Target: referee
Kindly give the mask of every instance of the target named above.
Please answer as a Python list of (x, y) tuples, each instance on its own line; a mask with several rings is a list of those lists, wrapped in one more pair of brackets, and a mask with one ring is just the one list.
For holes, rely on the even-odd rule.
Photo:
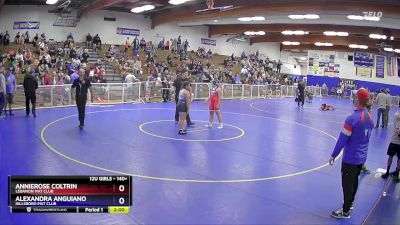
[(371, 116), (366, 108), (369, 104), (370, 96), (369, 92), (365, 89), (362, 88), (357, 91), (354, 101), (356, 108), (353, 114), (347, 117), (343, 128), (330, 159), (329, 162), (332, 165), (343, 148), (344, 148), (344, 155), (343, 155), (341, 171), (342, 175), (342, 186), (344, 199), (343, 208), (340, 209), (331, 213), (331, 217), (349, 219), (350, 217), (350, 212), (353, 208), (354, 197), (355, 197), (358, 187), (358, 180), (362, 167), (366, 161), (370, 136), (371, 136), (371, 132), (374, 126)]
[(85, 72), (82, 68), (80, 71), (79, 69), (79, 78), (74, 80), (73, 85), (72, 83), (72, 88), (76, 88), (76, 98), (75, 98), (78, 110), (79, 117), (79, 121), (80, 123), (79, 128), (82, 130), (85, 124), (84, 125), (85, 114), (85, 110), (87, 99), (88, 90), (90, 90), (91, 98), (91, 102), (93, 102), (94, 97), (91, 88), (91, 84), (90, 80), (86, 77), (85, 76)]
[(28, 70), (24, 78), (23, 85), (25, 94), (26, 102), (26, 116), (28, 117), (30, 113), (30, 102), (32, 105), (32, 114), (36, 119), (36, 110), (35, 112), (36, 106), (36, 91), (38, 87), (38, 82), (36, 78), (34, 77), (33, 76), (33, 72), (31, 69), (29, 72)]

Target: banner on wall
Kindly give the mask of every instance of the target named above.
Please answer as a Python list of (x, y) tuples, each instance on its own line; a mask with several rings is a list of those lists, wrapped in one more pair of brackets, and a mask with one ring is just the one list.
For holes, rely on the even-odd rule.
[(216, 40), (204, 38), (201, 38), (201, 44), (206, 45), (216, 46)]
[(387, 63), (387, 76), (400, 76), (399, 69), (400, 69), (398, 64), (398, 60), (399, 58), (388, 56), (386, 57)]
[(20, 30), (35, 29), (39, 29), (40, 23), (39, 21), (15, 21), (14, 23), (13, 30)]
[(372, 68), (360, 67), (356, 67), (356, 75), (358, 76), (371, 78), (372, 72)]
[(355, 52), (354, 53), (354, 66), (357, 67), (366, 67), (370, 68), (374, 67), (374, 55), (369, 53)]
[(376, 58), (376, 77), (379, 78), (384, 78), (384, 73), (385, 61), (385, 57), (380, 55), (377, 55)]
[(117, 27), (117, 34), (120, 35), (135, 36), (139, 36), (140, 34), (140, 30), (138, 29), (125, 28)]
[(341, 65), (336, 62), (337, 58), (335, 54), (335, 52), (327, 51), (309, 51), (308, 54), (308, 74), (314, 75), (329, 76), (339, 76), (339, 72), (340, 66)]

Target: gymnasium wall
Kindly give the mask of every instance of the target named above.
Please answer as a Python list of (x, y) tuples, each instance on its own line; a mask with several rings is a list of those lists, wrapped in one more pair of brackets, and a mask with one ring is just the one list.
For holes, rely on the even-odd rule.
[[(230, 55), (234, 52), (237, 57), (244, 51), (248, 54), (253, 53), (259, 48), (260, 53), (265, 55), (272, 59), (279, 59), (280, 55), (280, 47), (279, 43), (273, 43), (249, 45), (249, 43), (242, 43), (235, 45), (225, 42), (230, 36), (216, 36), (208, 39), (216, 40), (216, 46), (206, 45), (201, 45), (201, 38), (208, 38), (208, 29), (206, 26), (186, 27), (180, 27), (175, 24), (169, 24), (158, 26), (154, 29), (151, 29), (151, 20), (141, 15), (108, 11), (100, 11), (94, 12), (82, 18), (76, 28), (70, 28), (56, 27), (52, 25), (57, 19), (57, 14), (48, 13), (48, 9), (54, 9), (54, 7), (44, 6), (9, 6), (5, 5), (0, 14), (0, 31), (8, 30), (12, 39), (19, 30), (13, 30), (14, 21), (40, 21), (40, 30), (30, 30), (31, 39), (35, 33), (46, 33), (46, 37), (59, 41), (65, 40), (67, 35), (71, 32), (75, 40), (79, 42), (84, 41), (87, 33), (95, 34), (99, 34), (103, 42), (109, 44), (123, 44), (128, 36), (120, 35), (115, 34), (117, 27), (136, 29), (140, 29), (140, 37), (144, 37), (146, 41), (150, 40), (158, 44), (163, 35), (166, 40), (181, 35), (183, 40), (188, 39), (190, 46), (190, 50), (196, 50), (201, 46), (211, 50), (215, 53), (226, 55)], [(104, 21), (104, 17), (109, 17), (116, 18), (116, 22)], [(131, 41), (134, 38), (129, 36)]]

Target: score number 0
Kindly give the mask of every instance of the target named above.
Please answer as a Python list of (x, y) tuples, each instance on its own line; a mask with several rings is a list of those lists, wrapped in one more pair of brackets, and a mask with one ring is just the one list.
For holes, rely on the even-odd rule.
[[(120, 197), (118, 201), (120, 205), (123, 205), (125, 203), (125, 199), (122, 197)], [(125, 186), (123, 185), (119, 185), (118, 189), (120, 192), (124, 192), (125, 188)]]

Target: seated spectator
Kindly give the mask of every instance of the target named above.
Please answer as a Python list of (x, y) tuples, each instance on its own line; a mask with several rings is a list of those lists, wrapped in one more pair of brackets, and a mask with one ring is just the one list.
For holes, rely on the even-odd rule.
[(88, 63), (88, 60), (90, 56), (89, 57), (88, 51), (86, 48), (82, 54), (82, 63)]
[(16, 44), (20, 44), (20, 32), (17, 32), (17, 33), (14, 39), (14, 43)]

